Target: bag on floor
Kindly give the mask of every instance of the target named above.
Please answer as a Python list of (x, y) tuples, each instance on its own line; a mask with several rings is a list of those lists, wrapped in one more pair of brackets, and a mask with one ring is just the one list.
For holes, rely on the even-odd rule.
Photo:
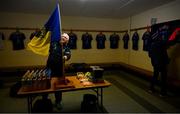
[(91, 94), (85, 94), (83, 97), (83, 101), (81, 103), (81, 112), (91, 113), (92, 112), (97, 112), (98, 111), (97, 108), (98, 110), (97, 105), (98, 107), (97, 102), (97, 97), (95, 95)]
[(21, 87), (22, 86), (20, 81), (17, 82), (10, 87), (10, 91), (9, 95), (12, 97), (21, 97), (21, 96), (17, 94), (19, 90)]
[(52, 103), (50, 99), (40, 99), (36, 100), (33, 106), (32, 112), (35, 113), (49, 113), (53, 112), (53, 107)]
[(91, 70), (88, 64), (84, 63), (71, 63), (70, 66), (73, 72), (85, 72)]
[(3, 86), (3, 80), (0, 80), (0, 88), (4, 87)]

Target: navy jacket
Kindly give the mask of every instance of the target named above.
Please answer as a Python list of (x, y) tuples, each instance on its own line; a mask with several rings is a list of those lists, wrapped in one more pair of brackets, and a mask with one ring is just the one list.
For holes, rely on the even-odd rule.
[(85, 49), (91, 49), (92, 47), (91, 46), (91, 42), (93, 39), (91, 34), (87, 33), (86, 33), (84, 34), (83, 34), (81, 39), (82, 41), (82, 48)]
[(137, 32), (135, 32), (132, 37), (132, 41), (133, 45), (132, 43), (132, 49), (134, 50), (138, 50), (138, 46), (139, 36)]
[(127, 33), (125, 33), (123, 37), (124, 45), (124, 49), (128, 49), (129, 34)]
[(63, 76), (63, 69), (64, 71), (63, 65), (65, 60), (62, 58), (65, 56), (67, 56), (67, 60), (69, 60), (71, 56), (71, 52), (69, 47), (66, 45), (63, 46), (63, 50), (59, 42), (51, 42), (50, 46), (49, 55), (47, 62), (47, 68), (51, 70), (51, 76), (54, 77), (59, 77)]
[(157, 68), (159, 69), (163, 69), (169, 62), (169, 58), (168, 57), (166, 45), (161, 41), (155, 41), (157, 42), (152, 42), (149, 52), (149, 57), (150, 55), (152, 65)]
[(151, 43), (151, 32), (150, 31), (146, 31), (143, 35), (142, 37), (143, 43), (143, 49), (144, 51), (148, 51), (150, 47)]
[(97, 45), (97, 49), (104, 49), (105, 48), (105, 44), (106, 36), (104, 34), (100, 33), (99, 34), (98, 33), (96, 37)]
[(109, 38), (110, 42), (110, 47), (111, 49), (115, 49), (118, 48), (119, 41), (120, 39), (119, 35), (114, 33), (115, 34), (110, 35), (110, 40)]
[(20, 32), (21, 31), (18, 31), (11, 33), (9, 40), (11, 40), (13, 44), (13, 50), (20, 50), (25, 48), (24, 41), (26, 37), (25, 37), (24, 33)]
[(71, 32), (67, 35), (69, 35), (69, 39), (68, 46), (70, 49), (76, 49), (77, 47), (77, 35), (75, 33)]

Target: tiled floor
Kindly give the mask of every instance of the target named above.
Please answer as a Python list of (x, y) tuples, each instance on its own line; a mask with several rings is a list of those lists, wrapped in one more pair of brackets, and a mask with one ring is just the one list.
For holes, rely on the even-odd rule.
[[(110, 113), (139, 113), (166, 112), (170, 113), (171, 112), (180, 112), (180, 96), (177, 95), (169, 92), (169, 96), (162, 98), (160, 97), (158, 92), (153, 94), (151, 94), (147, 92), (149, 83), (147, 80), (142, 79), (137, 76), (132, 75), (126, 72), (120, 71), (106, 71), (104, 74), (104, 78), (113, 84), (109, 87), (104, 89), (104, 97), (103, 95), (104, 102), (103, 102), (105, 110), (106, 111)], [(0, 89), (0, 112), (27, 112), (27, 102), (26, 98), (13, 98), (9, 97), (9, 90), (10, 86), (14, 83), (6, 83), (4, 87)], [(63, 108), (62, 110), (58, 110), (54, 109), (55, 112), (80, 112), (81, 103), (83, 99), (83, 94), (88, 94), (86, 93), (94, 94), (94, 92), (90, 90), (82, 90), (84, 91), (79, 91), (67, 92), (63, 93)], [(54, 95), (50, 93), (49, 97), (54, 103)]]

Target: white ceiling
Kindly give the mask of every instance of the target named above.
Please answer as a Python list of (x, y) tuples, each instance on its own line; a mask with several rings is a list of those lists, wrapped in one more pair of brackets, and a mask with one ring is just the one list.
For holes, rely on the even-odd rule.
[(61, 6), (62, 15), (67, 16), (79, 16), (88, 17), (107, 18), (122, 18), (137, 14), (149, 9), (151, 9), (159, 6), (174, 1), (172, 0), (0, 0), (0, 11), (5, 12), (17, 12), (24, 13), (43, 14), (50, 14), (56, 5), (57, 1), (58, 2), (62, 3)]

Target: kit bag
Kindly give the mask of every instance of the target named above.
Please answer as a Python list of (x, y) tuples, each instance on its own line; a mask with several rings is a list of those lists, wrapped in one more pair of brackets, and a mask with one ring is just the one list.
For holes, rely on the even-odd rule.
[(36, 100), (33, 106), (32, 112), (35, 113), (49, 113), (53, 112), (53, 107), (52, 103), (50, 99), (40, 99)]
[(21, 82), (22, 81), (19, 81), (17, 82), (10, 87), (10, 89), (9, 93), (10, 97), (22, 97), (22, 95), (19, 95), (17, 94), (22, 85)]
[(0, 80), (0, 88), (4, 87), (3, 86), (3, 80)]
[(97, 99), (96, 95), (90, 94), (84, 94), (83, 99), (83, 101), (81, 103), (81, 112), (89, 113), (94, 112), (98, 112), (98, 108)]
[(86, 72), (90, 70), (90, 68), (88, 64), (84, 63), (72, 63), (71, 62), (70, 67), (73, 72)]

